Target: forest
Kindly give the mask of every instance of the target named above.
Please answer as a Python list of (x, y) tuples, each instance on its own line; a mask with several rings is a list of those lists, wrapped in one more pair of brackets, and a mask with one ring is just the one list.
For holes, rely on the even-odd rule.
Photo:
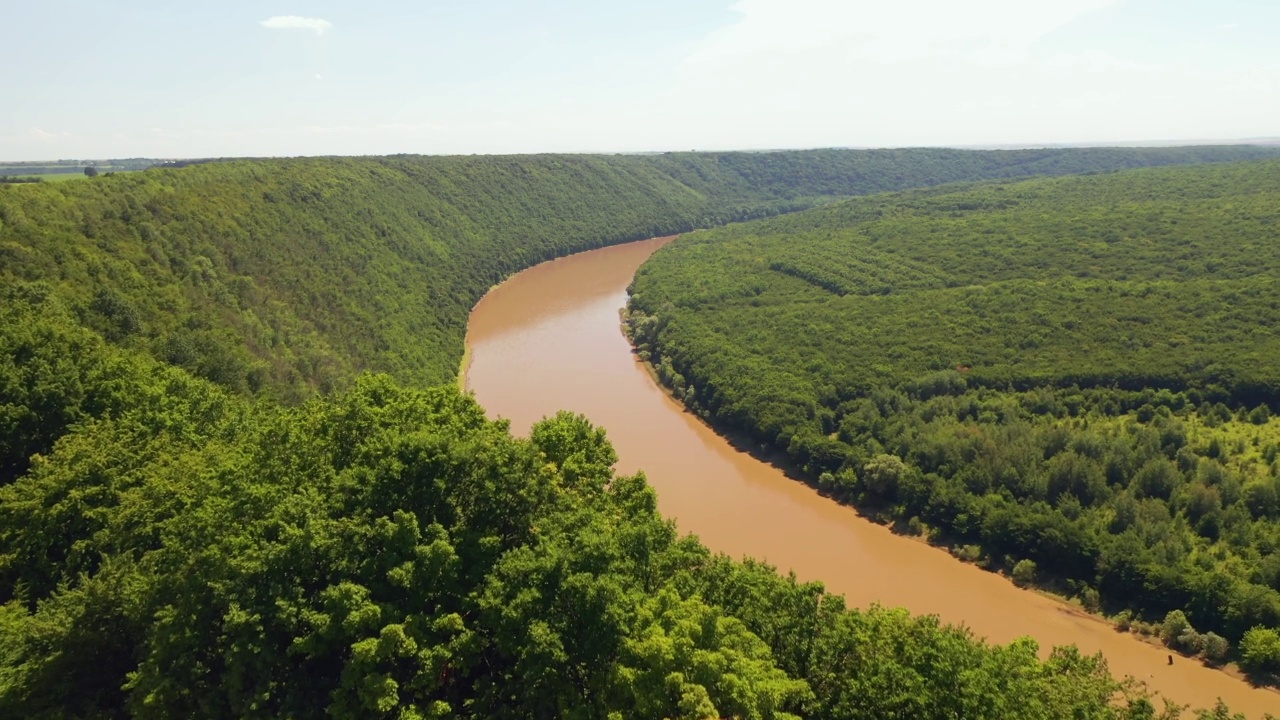
[(627, 322), (635, 346), (685, 405), (758, 451), (779, 456), (820, 491), (952, 548), (958, 556), (1074, 596), (1087, 608), (1117, 615), (1120, 625), (1145, 624), (1172, 648), (1217, 664), (1232, 658), (1262, 683), (1280, 672), (1280, 462), (1280, 344), (1276, 324), (1280, 278), (1280, 162), (1260, 162), (1137, 170), (1092, 176), (954, 185), (858, 198), (792, 215), (690, 234), (657, 253), (635, 277)]
[[(887, 608), (850, 609), (816, 583), (801, 583), (762, 564), (718, 557), (659, 515), (644, 476), (616, 476), (606, 432), (569, 413), (543, 420), (524, 441), (453, 387), (469, 307), (508, 273), (579, 249), (823, 206), (772, 222), (800, 223), (881, 209), (906, 224), (909, 204), (932, 209), (957, 191), (950, 187), (830, 206), (839, 197), (950, 182), (1248, 158), (1267, 153), (1255, 148), (966, 152), (931, 150), (579, 156), (238, 160), (49, 184), (0, 186), (0, 717), (180, 717), (955, 718), (1174, 718), (1177, 710), (1110, 676), (1103, 660), (1061, 647), (1042, 659), (1033, 640), (993, 646), (934, 619)], [(1275, 459), (1264, 374), (1240, 370), (1247, 357), (1212, 355), (1212, 387), (1047, 390), (1040, 376), (986, 371), (974, 355), (971, 369), (856, 390), (857, 377), (833, 390), (836, 407), (806, 396), (799, 374), (776, 409), (804, 460), (836, 492), (866, 492), (867, 467), (885, 466), (881, 497), (906, 507), (913, 488), (955, 485), (947, 506), (920, 518), (935, 527), (948, 507), (984, 507), (941, 444), (933, 468), (903, 449), (926, 402), (940, 425), (950, 405), (958, 438), (974, 423), (1007, 418), (1020, 453), (1054, 432), (1089, 488), (1095, 462), (1138, 435), (1128, 460), (1146, 479), (1129, 507), (1127, 543), (1184, 528), (1185, 465), (1194, 459), (1203, 491), (1196, 522), (1216, 524), (1217, 538), (1181, 563), (1235, 594), (1242, 572), (1267, 573), (1264, 521), (1263, 458)], [(1187, 267), (1232, 285), (1206, 302), (1205, 313), (1238, 296), (1261, 308), (1265, 270), (1255, 257), (1192, 247)], [(1011, 491), (1002, 506), (1007, 553), (1066, 510), (1069, 487), (1033, 502)], [(805, 257), (780, 253), (773, 276), (845, 302), (859, 298), (855, 267), (804, 281)], [(1202, 191), (1222, 191), (1253, 165), (1215, 165)], [(1082, 493), (1067, 527), (1094, 527), (1093, 498)], [(1257, 318), (1214, 315), (1218, 331), (1251, 334)], [(1146, 555), (1136, 554), (1114, 582), (1146, 582)], [(1097, 457), (1070, 432), (1067, 422), (1095, 424)], [(1264, 207), (1240, 196), (1238, 217), (1254, 228)], [(907, 361), (882, 363), (886, 378), (916, 377)], [(793, 416), (792, 400), (811, 403), (818, 426)], [(801, 295), (770, 296), (763, 278), (756, 296), (781, 308)], [(1150, 278), (1151, 292), (1176, 293), (1179, 278)], [(1132, 192), (1127, 174), (1091, 176)], [(921, 289), (958, 290), (959, 284), (935, 288), (919, 258)], [(1171, 540), (1143, 552), (1169, 554), (1182, 547)], [(1166, 436), (1183, 441), (1161, 466)], [(1186, 604), (1197, 629), (1239, 633), (1209, 626)], [(1019, 184), (965, 189), (976, 196)], [(1263, 398), (1244, 413), (1237, 397)], [(736, 403), (740, 423), (754, 404)], [(1221, 706), (1202, 717), (1231, 717)]]

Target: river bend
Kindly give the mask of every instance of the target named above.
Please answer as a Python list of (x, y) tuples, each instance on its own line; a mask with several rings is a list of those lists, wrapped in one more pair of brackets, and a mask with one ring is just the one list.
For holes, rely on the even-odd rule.
[(770, 466), (734, 449), (656, 385), (621, 333), (618, 313), (626, 301), (626, 288), (638, 267), (670, 238), (660, 238), (587, 252), (542, 264), (518, 274), (487, 294), (472, 311), (467, 340), (471, 358), (464, 382), (491, 416), (509, 419), (515, 433), (525, 435), (534, 422), (563, 408), (578, 412), (604, 428), (617, 451), (621, 473), (643, 469), (658, 495), (660, 511), (717, 552), (763, 559), (806, 580), (822, 580), (829, 590), (844, 594), (851, 606), (902, 606), (917, 614), (936, 614), (946, 622), (967, 625), (978, 635), (1001, 644), (1027, 634), (1043, 647), (1075, 643), (1085, 653), (1103, 652), (1114, 673), (1132, 675), (1177, 702), (1205, 708), (1222, 696), (1234, 710), (1260, 719), (1265, 711), (1280, 714), (1280, 693), (1252, 688), (1243, 681), (1179, 656), (1168, 666), (1167, 651), (1115, 630), (1107, 623), (1052, 598), (1014, 587), (1007, 579), (957, 561), (940, 549), (898, 535), (819, 495)]

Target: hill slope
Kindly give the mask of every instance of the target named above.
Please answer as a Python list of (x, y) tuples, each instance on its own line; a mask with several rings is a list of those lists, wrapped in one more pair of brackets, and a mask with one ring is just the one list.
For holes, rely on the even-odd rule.
[[(1129, 608), (1158, 623), (1172, 610), (1184, 611), (1196, 628), (1240, 641), (1253, 628), (1280, 629), (1280, 424), (1269, 419), (1280, 404), (1280, 334), (1275, 325), (1280, 274), (1280, 162), (1131, 171), (1111, 175), (939, 188), (857, 199), (799, 214), (687, 235), (653, 256), (636, 276), (630, 321), (633, 339), (680, 398), (715, 424), (784, 454), (826, 492), (881, 511), (964, 548), (961, 554), (1033, 578), (1038, 572), (1094, 607)], [(1184, 650), (1221, 655), (1222, 645), (1197, 633), (1169, 643)], [(1258, 666), (1280, 671), (1280, 656)]]

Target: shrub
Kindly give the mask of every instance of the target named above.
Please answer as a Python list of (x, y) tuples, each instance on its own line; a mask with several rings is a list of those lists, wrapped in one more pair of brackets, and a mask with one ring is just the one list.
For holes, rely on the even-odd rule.
[(1194, 632), (1194, 629), (1181, 610), (1173, 610), (1167, 614), (1160, 628), (1159, 636), (1166, 646), (1176, 647), (1180, 639), (1189, 631)]
[(1280, 632), (1275, 629), (1258, 626), (1246, 632), (1239, 643), (1240, 657), (1240, 664), (1243, 669), (1252, 673), (1271, 673), (1280, 672)]
[(1132, 611), (1125, 609), (1114, 616), (1113, 620), (1117, 629), (1123, 632), (1127, 632), (1131, 629), (1133, 618)]
[(908, 531), (912, 534), (918, 536), (927, 534), (928, 529), (920, 519), (918, 516), (912, 516), (908, 521), (907, 525)]
[(1017, 562), (1014, 566), (1012, 572), (1012, 577), (1015, 584), (1019, 586), (1028, 586), (1035, 582), (1037, 567), (1034, 561), (1028, 559), (1024, 559)]
[(1203, 635), (1203, 644), (1202, 655), (1208, 661), (1214, 664), (1222, 663), (1226, 658), (1230, 650), (1230, 644), (1225, 638), (1213, 632), (1208, 632)]
[(1201, 634), (1189, 627), (1176, 638), (1172, 646), (1175, 649), (1190, 655), (1199, 655), (1203, 653), (1206, 647), (1206, 642), (1205, 635)]
[(1080, 600), (1083, 607), (1090, 612), (1097, 612), (1101, 606), (1101, 601), (1099, 592), (1095, 589), (1087, 585), (1080, 591)]

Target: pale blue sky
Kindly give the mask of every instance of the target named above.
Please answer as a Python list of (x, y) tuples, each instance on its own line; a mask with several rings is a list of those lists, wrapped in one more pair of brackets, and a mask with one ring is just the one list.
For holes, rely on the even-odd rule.
[(1280, 136), (1280, 1), (1254, 0), (651, 0), (643, 3), (389, 0), (358, 3), (242, 0), (197, 4), (135, 0), (0, 0), (0, 43), (8, 60), (0, 81), (0, 159), (578, 151), (1000, 144), (1219, 139)]

